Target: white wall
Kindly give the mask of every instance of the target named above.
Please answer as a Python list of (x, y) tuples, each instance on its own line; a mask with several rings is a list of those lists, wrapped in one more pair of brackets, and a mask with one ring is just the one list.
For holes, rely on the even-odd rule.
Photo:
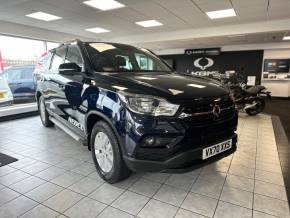
[[(288, 80), (263, 80), (263, 77), (262, 80), (262, 85), (266, 86), (268, 90), (272, 92), (272, 96), (279, 97), (289, 97), (290, 95), (290, 81)], [(264, 60), (267, 59), (290, 59), (290, 50), (289, 48), (287, 49), (275, 49), (265, 50), (264, 53)]]
[(277, 59), (275, 58), (280, 59), (290, 59), (290, 49), (274, 49), (272, 50), (265, 50), (264, 53), (264, 59)]

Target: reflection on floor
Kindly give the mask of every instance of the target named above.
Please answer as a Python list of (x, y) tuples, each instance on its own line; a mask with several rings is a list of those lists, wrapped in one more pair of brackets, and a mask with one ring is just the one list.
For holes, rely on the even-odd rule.
[(54, 128), (48, 129), (42, 127), (39, 118), (35, 117), (0, 123), (0, 152), (16, 157), (18, 161), (0, 168), (0, 217), (55, 217), (61, 215), (69, 217), (100, 217), (105, 218), (138, 217), (170, 218), (193, 217), (214, 217), (225, 218), (252, 217), (256, 218), (273, 217), (290, 217), (286, 194), (274, 137), (273, 129), (270, 117), (265, 115), (251, 117), (240, 115), (238, 132), (239, 136), (239, 147), (235, 154), (209, 166), (184, 174), (136, 173), (127, 180), (115, 185), (104, 183), (95, 172), (90, 153), (86, 148), (75, 141), (61, 131)]

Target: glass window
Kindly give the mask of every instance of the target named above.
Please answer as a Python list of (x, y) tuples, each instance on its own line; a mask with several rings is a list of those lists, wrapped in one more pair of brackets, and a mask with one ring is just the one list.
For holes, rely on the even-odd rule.
[(47, 51), (48, 51), (52, 49), (56, 48), (60, 46), (60, 43), (50, 42), (46, 42)]
[(68, 46), (68, 49), (65, 61), (67, 63), (75, 63), (81, 67), (83, 67), (83, 60), (80, 52), (78, 47), (75, 45), (72, 45)]
[(172, 70), (157, 57), (146, 49), (140, 49), (127, 45), (118, 44), (98, 43), (88, 43), (86, 47), (92, 61), (94, 67), (96, 71), (103, 72), (126, 72), (130, 71), (135, 72), (171, 72)]
[(26, 66), (28, 67), (13, 67), (5, 71), (4, 72), (4, 78), (9, 81), (25, 79), (31, 79), (33, 78), (33, 74), (34, 68), (30, 66)]
[(64, 47), (57, 48), (54, 53), (52, 60), (52, 62), (50, 68), (53, 72), (57, 73), (59, 68), (60, 64), (64, 63), (64, 61), (66, 53), (67, 48), (66, 46), (62, 46)]
[(21, 78), (24, 79), (33, 79), (33, 74), (34, 68), (26, 68), (22, 70), (21, 74)]

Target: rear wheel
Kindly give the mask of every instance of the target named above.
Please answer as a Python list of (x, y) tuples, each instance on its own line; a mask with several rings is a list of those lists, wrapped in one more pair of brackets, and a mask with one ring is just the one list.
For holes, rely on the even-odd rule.
[(254, 116), (260, 113), (264, 110), (265, 106), (265, 102), (264, 99), (260, 98), (256, 99), (249, 103), (251, 104), (255, 104), (255, 106), (251, 108), (246, 109), (246, 113), (251, 116)]
[(49, 115), (46, 109), (45, 102), (44, 103), (44, 98), (45, 97), (41, 96), (39, 98), (38, 104), (40, 117), (43, 125), (46, 127), (50, 127), (54, 125), (49, 119)]
[(130, 174), (130, 171), (125, 164), (122, 158), (121, 152), (117, 138), (114, 133), (110, 126), (106, 122), (100, 121), (94, 125), (91, 135), (91, 140), (90, 140), (92, 155), (96, 168), (100, 176), (106, 181), (110, 183), (115, 183), (122, 180), (127, 178)]

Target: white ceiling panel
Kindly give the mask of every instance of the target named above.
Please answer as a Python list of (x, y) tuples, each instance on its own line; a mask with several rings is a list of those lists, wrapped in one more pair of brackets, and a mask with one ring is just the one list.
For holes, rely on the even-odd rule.
[[(216, 27), (236, 26), (245, 24), (251, 27), (251, 23), (256, 22), (265, 22), (274, 21), (282, 19), (290, 19), (290, 0), (145, 0), (117, 0), (127, 6), (118, 10), (102, 11), (83, 4), (83, 0), (0, 0), (0, 21), (12, 22), (25, 25), (63, 32), (90, 38), (113, 40), (121, 36), (128, 39), (129, 44), (133, 38), (136, 37), (144, 41), (151, 46), (164, 48), (165, 46), (174, 47), (189, 45), (190, 46), (202, 46), (223, 44), (248, 42), (250, 43), (264, 41), (269, 42), (281, 40), (282, 36), (278, 34), (274, 40), (271, 33), (255, 34), (240, 38), (232, 39), (221, 37), (208, 38), (211, 34), (204, 35), (200, 38), (195, 37), (194, 33), (184, 36), (183, 40), (172, 40), (163, 42), (164, 38), (162, 36), (180, 31), (179, 38), (181, 33), (199, 30), (204, 33), (208, 29)], [(231, 8), (233, 7), (238, 16), (229, 18), (210, 20), (204, 12)], [(25, 17), (25, 15), (37, 11), (41, 11), (62, 17), (63, 19), (50, 22), (41, 21)], [(144, 28), (135, 24), (136, 21), (154, 19), (159, 21), (165, 25), (152, 28)], [(96, 34), (85, 31), (85, 28), (101, 27), (111, 30), (111, 32), (102, 34)], [(290, 25), (288, 29), (274, 29), (270, 31), (283, 31), (290, 30)], [(155, 42), (150, 42), (146, 39), (154, 38)]]

